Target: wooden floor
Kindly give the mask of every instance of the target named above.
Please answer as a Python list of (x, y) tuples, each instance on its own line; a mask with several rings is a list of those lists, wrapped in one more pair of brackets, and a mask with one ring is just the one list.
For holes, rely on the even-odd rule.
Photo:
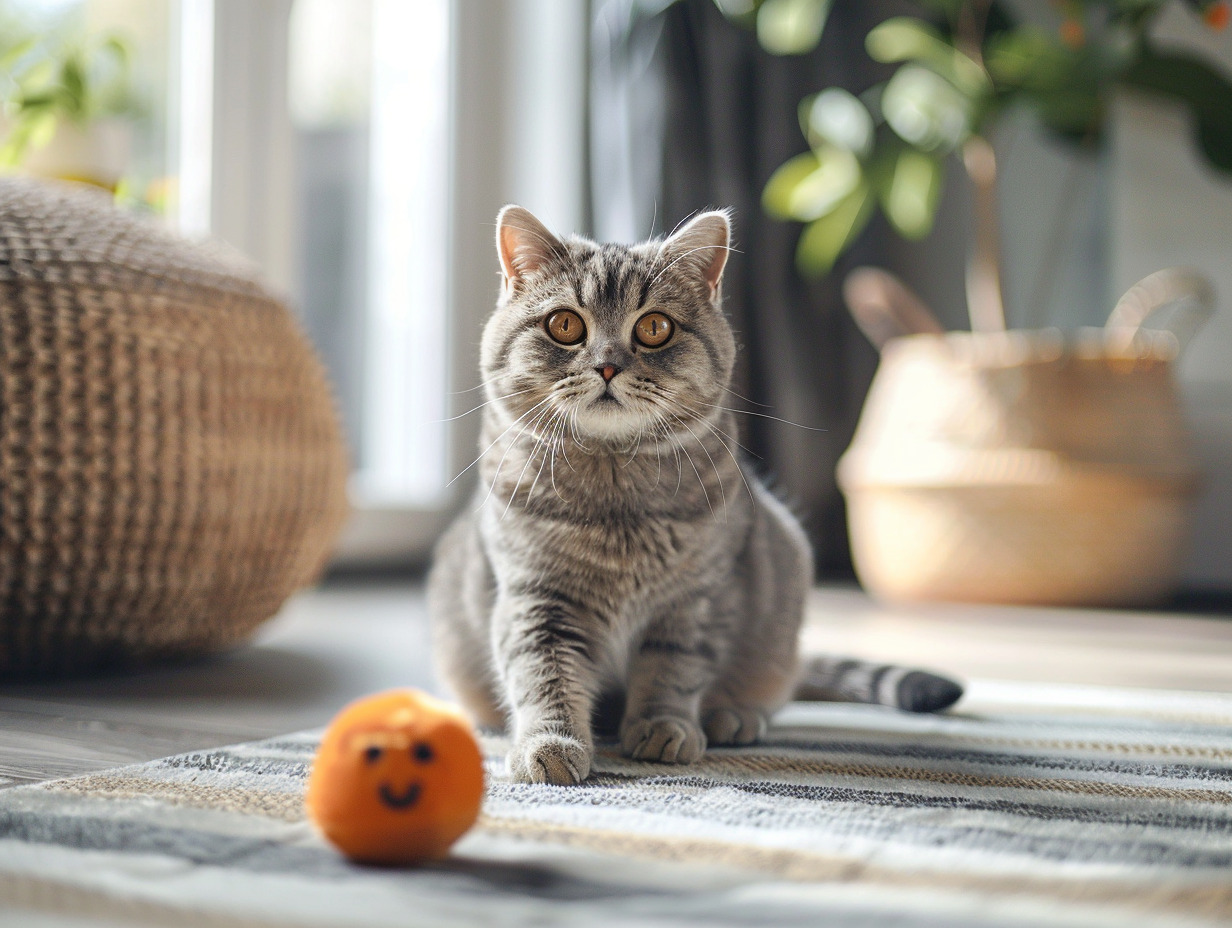
[[(250, 644), (228, 655), (188, 665), (137, 674), (40, 685), (0, 686), (0, 787), (153, 759), (164, 755), (324, 725), (349, 699), (392, 686), (433, 687), (423, 588), (412, 582), (351, 582), (300, 594)], [(1194, 614), (1032, 609), (983, 606), (883, 606), (854, 589), (826, 588), (814, 592), (805, 637), (805, 648), (929, 666), (960, 676), (1232, 692), (1232, 617)]]
[(432, 687), (426, 610), (421, 586), (413, 583), (337, 585), (297, 595), (258, 634), (253, 643), (230, 654), (187, 665), (128, 675), (40, 685), (0, 686), (0, 786), (87, 771), (323, 725), (347, 701), (370, 692), (396, 686)]

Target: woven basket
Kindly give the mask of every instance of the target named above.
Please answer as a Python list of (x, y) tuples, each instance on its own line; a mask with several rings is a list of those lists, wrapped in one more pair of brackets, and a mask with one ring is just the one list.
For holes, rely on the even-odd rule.
[(113, 208), (104, 196), (22, 180), (0, 179), (0, 678), (40, 676), (143, 663), (222, 649), (241, 640), (277, 611), (288, 595), (317, 576), (345, 517), (346, 454), (324, 370), (291, 313), (221, 249), (191, 244)]
[[(1184, 336), (1209, 314), (1214, 304), (1209, 283), (1185, 269), (1171, 269), (1141, 281), (1118, 305), (1106, 328), (1064, 337), (1057, 331), (915, 334), (888, 338), (852, 444), (839, 463), (838, 478), (847, 500), (853, 557), (860, 580), (871, 592), (891, 600), (949, 600), (1059, 605), (1136, 606), (1160, 602), (1176, 589), (1188, 538), (1198, 471), (1174, 385), (1173, 364), (1181, 344), (1175, 332), (1143, 330), (1145, 320), (1163, 306), (1181, 307), (1173, 326)], [(885, 332), (899, 327), (879, 311)]]

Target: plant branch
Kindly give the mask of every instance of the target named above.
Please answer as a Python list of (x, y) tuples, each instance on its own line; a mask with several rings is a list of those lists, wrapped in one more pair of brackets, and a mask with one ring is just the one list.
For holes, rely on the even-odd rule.
[(962, 146), (962, 161), (973, 186), (974, 240), (967, 268), (967, 298), (972, 331), (983, 332), (1005, 331), (1006, 323), (1001, 276), (1001, 251), (997, 191), (997, 170), (995, 150), (983, 136), (973, 135)]
[(991, 0), (973, 0), (973, 2), (963, 4), (958, 15), (955, 36), (955, 44), (958, 49), (978, 64), (983, 66), (983, 40), (991, 7)]
[[(961, 152), (963, 164), (972, 183), (974, 219), (974, 242), (968, 260), (966, 283), (969, 315), (973, 331), (1005, 331), (1006, 323), (1001, 275), (1001, 242), (997, 187), (997, 164), (995, 151), (987, 139), (979, 134), (978, 127), (963, 144)], [(979, 65), (984, 67), (983, 48), (984, 37), (992, 0), (972, 0), (961, 7), (955, 39), (957, 48)]]

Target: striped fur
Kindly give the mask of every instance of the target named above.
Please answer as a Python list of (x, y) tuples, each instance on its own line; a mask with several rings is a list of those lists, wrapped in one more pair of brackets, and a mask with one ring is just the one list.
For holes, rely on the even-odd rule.
[[(524, 209), (507, 206), (498, 219), (497, 246), (503, 273), (502, 295), (483, 333), (481, 366), (486, 393), (476, 500), (448, 531), (438, 549), (429, 587), (439, 669), (480, 724), (512, 728), (509, 770), (518, 781), (580, 783), (590, 772), (595, 717), (611, 714), (625, 755), (637, 759), (683, 763), (698, 759), (707, 745), (748, 744), (764, 734), (769, 715), (794, 693), (798, 678), (797, 639), (811, 577), (811, 553), (798, 523), (744, 464), (725, 397), (735, 356), (735, 341), (721, 311), (719, 291), (730, 235), (726, 212), (703, 212), (664, 241), (625, 246), (556, 237)], [(860, 688), (853, 664), (805, 675), (815, 694), (885, 703), (877, 686)], [(647, 348), (635, 338), (635, 324), (650, 311), (667, 315), (675, 329), (663, 345)], [(563, 345), (550, 334), (548, 318), (567, 310), (585, 325), (585, 338)]]
[(827, 656), (813, 656), (805, 662), (793, 698), (804, 701), (833, 701), (875, 704), (919, 712), (930, 712), (942, 710), (954, 704), (962, 695), (962, 685), (945, 677), (912, 668)]

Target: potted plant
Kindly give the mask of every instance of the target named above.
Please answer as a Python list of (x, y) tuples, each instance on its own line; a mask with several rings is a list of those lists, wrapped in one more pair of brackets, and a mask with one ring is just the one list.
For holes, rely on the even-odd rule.
[(114, 192), (130, 165), (132, 144), (131, 118), (139, 111), (131, 88), (128, 47), (120, 37), (109, 35), (74, 40), (54, 35), (7, 33), (0, 43), (0, 173), (22, 169), (25, 173), (98, 185)]
[[(762, 203), (772, 215), (805, 223), (797, 249), (797, 265), (807, 275), (826, 274), (879, 210), (900, 235), (914, 240), (930, 233), (940, 198), (946, 158), (957, 157), (973, 190), (974, 234), (968, 258), (967, 299), (972, 332), (945, 333), (922, 301), (886, 273), (862, 268), (846, 281), (847, 304), (883, 355), (852, 444), (839, 464), (857, 573), (868, 588), (884, 597), (1104, 605), (1156, 603), (1174, 590), (1198, 475), (1175, 393), (1172, 365), (1185, 339), (1213, 307), (1213, 294), (1201, 274), (1178, 268), (1150, 276), (1124, 296), (1104, 328), (1073, 333), (1007, 329), (1001, 278), (996, 131), (1008, 112), (1026, 107), (1053, 134), (1081, 146), (1096, 144), (1106, 129), (1114, 95), (1127, 90), (1162, 96), (1189, 110), (1197, 149), (1215, 170), (1232, 175), (1232, 82), (1199, 56), (1162, 49), (1151, 36), (1167, 0), (1056, 0), (1051, 27), (1017, 20), (1006, 5), (988, 0), (920, 0), (920, 15), (888, 18), (869, 32), (865, 48), (891, 75), (859, 95), (831, 87), (802, 101), (799, 116), (810, 150), (779, 167), (765, 187)], [(817, 43), (830, 5), (826, 0), (760, 0), (744, 12), (771, 51), (799, 52)], [(1224, 0), (1183, 0), (1212, 29), (1226, 27), (1230, 10)], [(1173, 308), (1172, 331), (1146, 329), (1147, 319), (1165, 306)]]

